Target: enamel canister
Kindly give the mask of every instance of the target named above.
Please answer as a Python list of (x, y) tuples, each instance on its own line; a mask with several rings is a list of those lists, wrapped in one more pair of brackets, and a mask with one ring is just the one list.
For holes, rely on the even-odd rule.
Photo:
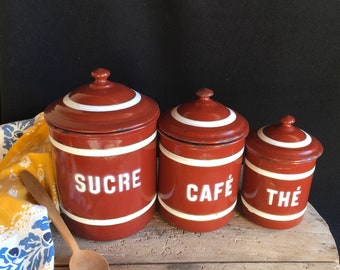
[(243, 182), (241, 199), (243, 204), (243, 209), (245, 216), (255, 223), (268, 228), (275, 229), (286, 229), (291, 228), (299, 224), (302, 220), (307, 206), (310, 189), (317, 159), (323, 153), (323, 148), (320, 142), (314, 137), (302, 130), (294, 126), (295, 118), (289, 115), (280, 118), (280, 123), (272, 125), (265, 126), (257, 130), (251, 131), (246, 141), (246, 153)]
[(153, 216), (156, 198), (156, 128), (159, 115), (159, 107), (153, 100), (119, 83), (109, 81), (110, 71), (100, 68), (91, 73), (94, 78), (92, 82), (76, 89), (48, 106), (45, 111), (45, 118), (49, 126), (50, 137), (55, 163), (57, 188), (63, 217), (73, 233), (84, 238), (96, 240), (110, 240), (122, 238), (134, 234), (145, 226)]
[(202, 232), (215, 230), (227, 224), (231, 218), (237, 201), (238, 186), (246, 136), (248, 132), (248, 123), (242, 116), (233, 110), (212, 99), (214, 92), (209, 89), (201, 89), (196, 92), (198, 98), (178, 106), (161, 115), (158, 126), (160, 135), (159, 150), (159, 189), (158, 198), (160, 205), (160, 211), (167, 221), (176, 226), (187, 231)]

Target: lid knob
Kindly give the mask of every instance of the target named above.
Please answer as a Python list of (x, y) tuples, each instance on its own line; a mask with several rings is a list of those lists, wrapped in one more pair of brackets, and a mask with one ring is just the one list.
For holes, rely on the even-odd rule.
[(97, 69), (91, 72), (91, 76), (96, 80), (90, 84), (92, 85), (90, 86), (100, 86), (109, 85), (110, 83), (107, 79), (110, 75), (110, 71), (106, 69), (100, 68)]
[(201, 89), (196, 92), (196, 95), (201, 99), (199, 100), (203, 100), (205, 101), (210, 100), (210, 97), (214, 95), (214, 92), (212, 90), (205, 88)]
[(288, 116), (284, 116), (280, 118), (280, 121), (282, 126), (291, 127), (295, 122), (295, 118), (293, 116), (287, 115)]

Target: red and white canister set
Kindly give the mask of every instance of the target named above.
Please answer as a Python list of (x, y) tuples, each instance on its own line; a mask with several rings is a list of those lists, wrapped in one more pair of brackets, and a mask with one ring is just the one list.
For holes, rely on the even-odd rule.
[[(308, 198), (317, 159), (323, 152), (323, 147), (317, 139), (294, 125), (295, 119), (289, 115), (281, 118), (279, 124), (269, 125), (250, 132), (247, 120), (235, 111), (212, 99), (213, 91), (208, 89), (197, 90), (197, 99), (180, 105), (161, 114), (157, 102), (124, 85), (109, 81), (110, 71), (101, 68), (92, 72), (95, 81), (78, 88), (48, 106), (45, 111), (45, 118), (48, 123), (56, 171), (57, 188), (63, 217), (72, 232), (84, 238), (96, 240), (111, 240), (123, 238), (133, 234), (145, 227), (152, 218), (158, 201), (160, 213), (171, 224), (186, 231), (203, 232), (215, 230), (227, 224), (232, 217), (239, 196), (244, 214), (252, 222), (271, 229), (285, 229), (293, 227), (300, 223), (306, 210)], [(243, 171), (242, 187), (239, 195), (239, 183), (242, 167)]]

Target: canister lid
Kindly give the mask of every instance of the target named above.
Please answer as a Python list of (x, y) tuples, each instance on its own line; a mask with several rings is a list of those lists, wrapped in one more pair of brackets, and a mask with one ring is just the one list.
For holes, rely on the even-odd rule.
[(196, 92), (198, 99), (182, 104), (168, 111), (162, 115), (159, 121), (159, 130), (164, 133), (173, 138), (182, 141), (200, 144), (218, 144), (227, 143), (238, 140), (247, 136), (249, 130), (248, 123), (241, 115), (231, 109), (212, 99), (214, 92), (209, 89), (201, 89)]
[(159, 117), (159, 108), (156, 102), (149, 98), (119, 83), (109, 81), (110, 72), (102, 67), (90, 73), (95, 80), (89, 84), (80, 87), (69, 93), (61, 99), (54, 102), (47, 107), (45, 111), (45, 118), (47, 123), (61, 129), (68, 131), (88, 133), (98, 133), (121, 132), (137, 128), (146, 124)]
[(280, 118), (280, 123), (272, 125), (265, 126), (255, 131), (251, 131), (246, 141), (246, 146), (247, 150), (266, 158), (274, 160), (305, 161), (304, 160), (316, 159), (322, 154), (323, 148), (320, 142), (315, 138), (304, 131), (294, 126), (295, 120), (293, 116), (288, 115)]

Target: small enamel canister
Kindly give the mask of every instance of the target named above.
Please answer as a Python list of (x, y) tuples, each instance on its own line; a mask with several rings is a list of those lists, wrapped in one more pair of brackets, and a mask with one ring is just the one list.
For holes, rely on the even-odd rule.
[(88, 239), (99, 240), (110, 240), (122, 238), (135, 233), (141, 229), (150, 221), (154, 212), (156, 196), (156, 129), (159, 112), (158, 105), (151, 99), (121, 84), (107, 80), (110, 74), (109, 70), (97, 69), (91, 73), (95, 80), (87, 85), (82, 86), (71, 92), (61, 99), (49, 105), (45, 111), (45, 118), (49, 126), (50, 140), (52, 145), (55, 163), (57, 186), (62, 213), (68, 226), (77, 235)]
[(295, 118), (289, 115), (281, 118), (279, 124), (271, 125), (263, 127), (250, 133), (246, 141), (246, 153), (242, 193), (243, 210), (245, 215), (253, 222), (265, 227), (273, 229), (287, 229), (295, 226), (301, 222), (306, 210), (311, 185), (317, 158), (323, 153), (323, 148), (318, 140), (304, 131), (294, 126)]
[(159, 120), (160, 141), (159, 146), (159, 192), (158, 197), (160, 205), (160, 210), (164, 217), (172, 224), (187, 231), (202, 232), (215, 230), (227, 224), (232, 216), (237, 200), (238, 186), (246, 136), (248, 132), (248, 123), (241, 115), (211, 98), (213, 91), (208, 89), (202, 89), (196, 92), (198, 99), (178, 106), (162, 114)]

